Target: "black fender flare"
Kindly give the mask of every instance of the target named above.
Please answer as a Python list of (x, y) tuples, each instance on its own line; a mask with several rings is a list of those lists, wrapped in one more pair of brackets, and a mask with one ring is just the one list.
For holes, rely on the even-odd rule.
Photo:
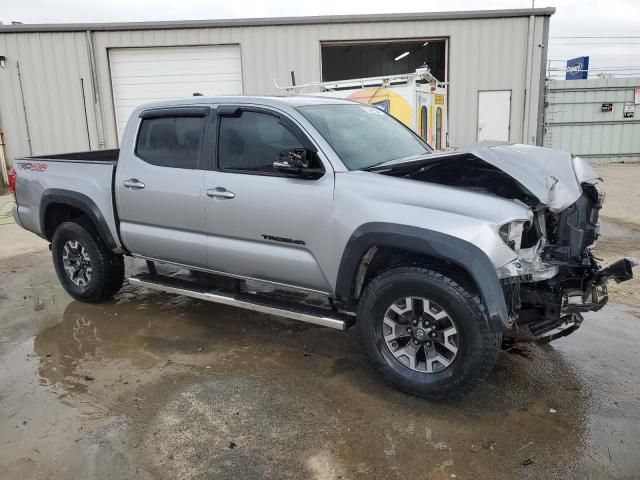
[(117, 245), (109, 229), (107, 222), (99, 208), (92, 199), (85, 195), (71, 190), (57, 189), (53, 188), (44, 191), (41, 198), (39, 219), (40, 223), (40, 230), (45, 236), (46, 214), (49, 205), (56, 203), (69, 205), (82, 211), (89, 217), (95, 226), (101, 238), (109, 249), (116, 249)]
[(342, 256), (337, 279), (335, 293), (339, 300), (348, 301), (353, 299), (352, 287), (362, 258), (371, 247), (392, 247), (436, 257), (455, 264), (466, 271), (474, 281), (486, 308), (490, 327), (495, 331), (502, 331), (509, 326), (510, 320), (503, 290), (497, 275), (496, 269), (490, 259), (481, 249), (469, 242), (443, 233), (422, 228), (390, 223), (374, 222), (361, 225), (350, 237)]

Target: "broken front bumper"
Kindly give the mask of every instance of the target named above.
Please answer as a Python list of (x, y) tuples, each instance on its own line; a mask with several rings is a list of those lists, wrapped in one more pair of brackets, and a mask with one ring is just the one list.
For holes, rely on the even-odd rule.
[(520, 289), (521, 306), (537, 308), (547, 319), (558, 318), (565, 314), (580, 313), (599, 310), (608, 302), (607, 282), (613, 280), (619, 283), (633, 278), (633, 267), (638, 263), (632, 258), (623, 258), (604, 268), (599, 269), (589, 273), (583, 271), (584, 278), (568, 277), (563, 281), (559, 282), (550, 289), (544, 288), (546, 282), (523, 284)]
[(581, 275), (572, 275), (568, 272), (564, 272), (564, 280), (556, 279), (544, 282), (520, 283), (517, 278), (503, 284), (506, 299), (512, 299), (509, 305), (513, 321), (513, 328), (504, 334), (512, 341), (526, 340), (544, 343), (568, 335), (578, 329), (582, 321), (582, 313), (600, 310), (608, 301), (607, 282), (613, 280), (619, 283), (633, 278), (633, 267), (638, 264), (634, 259), (624, 258), (605, 268), (599, 268), (595, 262), (592, 269), (583, 270)]
[(599, 310), (607, 303), (608, 299), (607, 281), (614, 280), (617, 284), (633, 278), (633, 269), (638, 263), (635, 259), (629, 258), (624, 258), (617, 261), (605, 268), (598, 271), (594, 277), (594, 281), (591, 285), (590, 290), (583, 294), (579, 303), (572, 303), (568, 301), (563, 310), (567, 313), (579, 313)]

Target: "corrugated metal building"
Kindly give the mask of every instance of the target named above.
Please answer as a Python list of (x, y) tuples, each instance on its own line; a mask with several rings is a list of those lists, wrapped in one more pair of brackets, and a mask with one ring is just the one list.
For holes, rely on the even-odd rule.
[(544, 146), (564, 150), (590, 159), (592, 163), (633, 162), (640, 162), (640, 105), (640, 99), (636, 97), (635, 90), (640, 88), (640, 78), (610, 78), (606, 79), (572, 80), (556, 80), (548, 82), (545, 121)]
[[(117, 147), (119, 132), (134, 104), (161, 98), (188, 96), (197, 91), (208, 95), (231, 94), (277, 94), (274, 78), (281, 84), (290, 83), (292, 70), (298, 83), (394, 73), (410, 73), (423, 61), (448, 84), (449, 145), (461, 147), (475, 142), (483, 128), (514, 142), (541, 143), (545, 65), (550, 16), (554, 8), (537, 9), (405, 14), (337, 16), (206, 21), (105, 24), (15, 25), (0, 27), (0, 86), (0, 122), (9, 159), (19, 155)], [(396, 53), (406, 51), (413, 53), (399, 62)], [(497, 119), (492, 118), (492, 112), (501, 111)]]

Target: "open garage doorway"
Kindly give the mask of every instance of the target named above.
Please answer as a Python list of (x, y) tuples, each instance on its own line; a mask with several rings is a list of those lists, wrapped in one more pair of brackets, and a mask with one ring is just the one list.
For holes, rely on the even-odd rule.
[(424, 39), (378, 41), (336, 42), (323, 42), (321, 47), (322, 59), (322, 76), (324, 82), (359, 78), (363, 78), (412, 73), (418, 68), (427, 65), (434, 76), (440, 81), (446, 81), (446, 39)]
[(415, 131), (435, 150), (446, 150), (448, 146), (448, 119), (447, 38), (442, 38), (413, 39), (379, 41), (323, 42), (321, 46), (323, 84), (308, 84), (322, 90), (319, 95), (346, 98), (375, 106), (387, 112)]

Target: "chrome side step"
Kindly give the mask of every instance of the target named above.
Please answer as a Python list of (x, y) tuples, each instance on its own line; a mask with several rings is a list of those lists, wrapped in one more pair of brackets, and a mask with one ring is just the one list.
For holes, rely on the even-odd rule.
[(278, 300), (264, 295), (244, 293), (232, 293), (219, 290), (205, 289), (192, 282), (172, 277), (144, 273), (128, 278), (129, 284), (141, 286), (174, 294), (182, 295), (202, 300), (246, 309), (262, 313), (274, 315), (340, 330), (345, 330), (354, 321), (351, 317), (323, 308), (293, 302), (285, 300)]

